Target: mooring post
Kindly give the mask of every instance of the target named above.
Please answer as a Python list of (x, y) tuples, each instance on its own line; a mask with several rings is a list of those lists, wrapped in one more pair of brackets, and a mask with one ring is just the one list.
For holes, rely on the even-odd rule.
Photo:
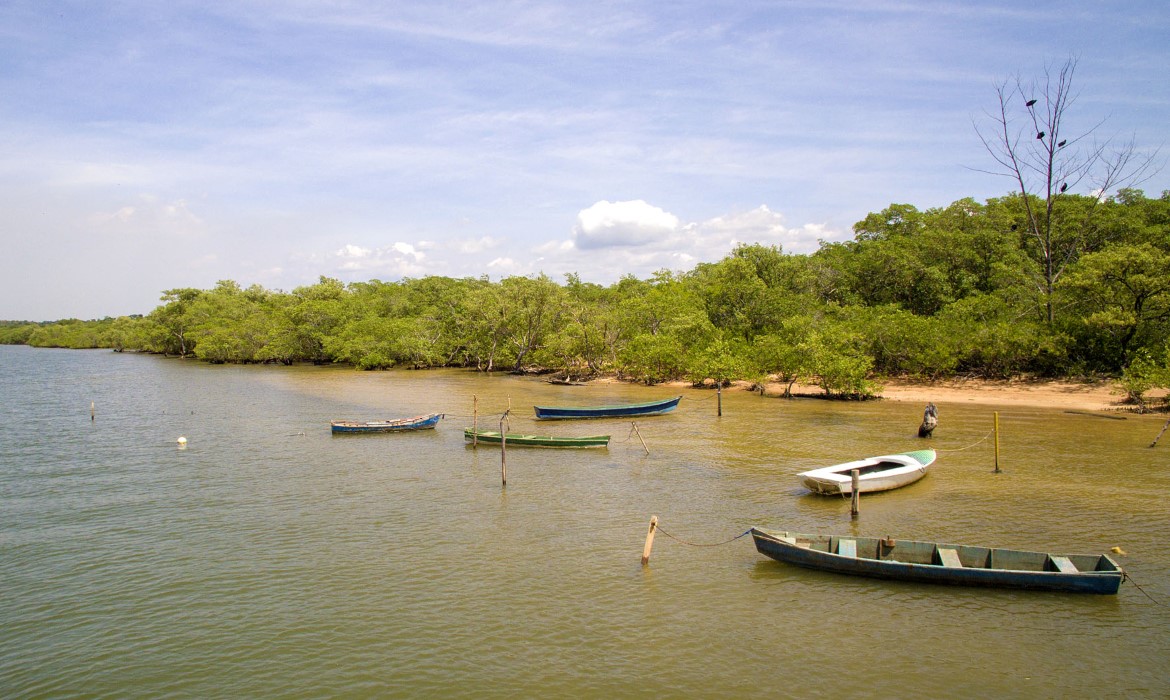
[(507, 417), (507, 410), (501, 417), (499, 425), (501, 440), (501, 473), (502, 487), (506, 487), (506, 442), (505, 421)]
[(998, 411), (994, 413), (994, 452), (995, 466), (994, 473), (1001, 473), (999, 454), (1000, 456), (999, 424), (999, 415)]
[(642, 555), (641, 562), (644, 567), (647, 564), (650, 557), (654, 536), (658, 522), (657, 516), (652, 516), (649, 525), (648, 533), (646, 539)]
[(1162, 436), (1170, 425), (1170, 420), (1169, 418), (1153, 441), (1149, 446), (1151, 448), (1155, 447)]
[(721, 386), (721, 382), (717, 381), (717, 416), (720, 417), (722, 416), (722, 405)]
[(95, 419), (95, 402), (91, 400), (91, 421), (92, 423)]
[(859, 469), (851, 469), (851, 483), (852, 487), (851, 498), (851, 517), (855, 519), (859, 516), (859, 494), (860, 490), (859, 485)]
[(638, 436), (641, 443), (647, 455), (650, 453), (649, 449), (640, 433), (640, 431), (637, 426), (636, 422), (632, 422), (632, 429), (634, 433)]
[(473, 394), (473, 439), (472, 441), (473, 447), (477, 447), (478, 433), (478, 396)]

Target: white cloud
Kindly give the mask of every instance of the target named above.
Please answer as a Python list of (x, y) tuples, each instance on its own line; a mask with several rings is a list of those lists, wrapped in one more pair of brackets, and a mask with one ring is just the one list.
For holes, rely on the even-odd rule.
[(636, 247), (654, 243), (672, 235), (678, 227), (679, 221), (677, 217), (641, 200), (614, 202), (603, 200), (579, 212), (573, 232), (576, 246), (582, 250), (615, 247)]
[(426, 256), (413, 245), (402, 242), (396, 242), (388, 246), (376, 248), (369, 248), (352, 244), (346, 244), (328, 257), (327, 264), (339, 273), (347, 273), (348, 277), (366, 276), (395, 278), (425, 274), (425, 268), (420, 264)]

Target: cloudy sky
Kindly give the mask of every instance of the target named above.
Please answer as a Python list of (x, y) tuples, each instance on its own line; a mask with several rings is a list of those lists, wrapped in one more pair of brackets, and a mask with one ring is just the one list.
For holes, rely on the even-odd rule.
[[(0, 13), (0, 319), (49, 320), (150, 312), (165, 288), (214, 286), (222, 278), (286, 291), (330, 275), (346, 282), (437, 275), (457, 277), (571, 273), (600, 284), (721, 259), (737, 241), (779, 244), (788, 252), (812, 252), (821, 240), (848, 240), (853, 223), (895, 201), (930, 209), (969, 196), (982, 200), (1007, 193), (1011, 182), (978, 171), (993, 166), (973, 130), (996, 105), (995, 87), (1019, 74), (1030, 80), (1074, 55), (1079, 60), (1071, 132), (1105, 120), (1102, 136), (1136, 137), (1138, 148), (1162, 147), (1170, 130), (1170, 7), (1163, 1), (688, 0), (629, 2), (558, 0), (282, 0), (76, 0), (4, 0)], [(1151, 197), (1170, 187), (1166, 170), (1142, 185)]]

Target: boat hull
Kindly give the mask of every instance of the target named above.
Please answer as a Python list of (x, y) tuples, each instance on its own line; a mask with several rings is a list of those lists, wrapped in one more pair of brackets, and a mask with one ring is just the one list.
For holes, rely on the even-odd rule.
[(400, 432), (417, 430), (434, 429), (439, 421), (443, 418), (445, 414), (429, 414), (410, 418), (390, 420), (362, 421), (331, 421), (331, 432), (337, 434), (372, 433)]
[(877, 492), (898, 488), (916, 482), (926, 475), (928, 467), (934, 462), (936, 455), (935, 450), (921, 450), (901, 454), (873, 457), (804, 472), (797, 475), (801, 485), (815, 493), (826, 495), (852, 495), (852, 472), (856, 468), (859, 472), (858, 493)]
[(972, 546), (861, 537), (844, 537), (775, 532), (752, 528), (751, 532), (758, 551), (774, 560), (806, 568), (842, 574), (922, 583), (1100, 594), (1116, 594), (1124, 575), (1123, 569), (1107, 555), (1055, 555), (1046, 553)]
[[(607, 448), (611, 436), (603, 435), (574, 437), (530, 435), (515, 433), (506, 433), (506, 447), (515, 447), (574, 448), (580, 449), (589, 448)], [(504, 441), (498, 431), (475, 431), (471, 429), (465, 429), (464, 434), (467, 441), (499, 446)]]
[(670, 412), (676, 408), (682, 397), (681, 395), (665, 400), (633, 404), (597, 406), (562, 407), (546, 406), (534, 406), (535, 416), (538, 420), (588, 419), (607, 418), (623, 418), (641, 416), (658, 415)]

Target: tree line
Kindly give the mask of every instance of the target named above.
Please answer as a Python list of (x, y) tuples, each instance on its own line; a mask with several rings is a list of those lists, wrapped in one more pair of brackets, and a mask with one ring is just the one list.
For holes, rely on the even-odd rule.
[[(1136, 401), (1151, 389), (1170, 385), (1170, 190), (1155, 200), (1134, 188), (1106, 197), (1059, 193), (1046, 199), (1018, 193), (980, 203), (970, 198), (924, 212), (909, 204), (893, 204), (855, 224), (850, 242), (824, 242), (812, 254), (790, 254), (778, 246), (742, 244), (721, 260), (679, 272), (661, 271), (644, 280), (629, 275), (605, 287), (570, 274), (560, 283), (544, 275), (501, 279), (441, 277), (346, 283), (328, 277), (288, 292), (222, 280), (212, 289), (181, 288), (164, 291), (160, 305), (147, 315), (44, 323), (0, 322), (0, 342), (46, 347), (109, 348), (196, 358), (213, 363), (344, 363), (367, 370), (395, 367), (471, 367), (485, 371), (553, 371), (574, 379), (606, 373), (641, 382), (760, 380), (815, 384), (834, 397), (873, 395), (882, 376), (1006, 378), (1026, 374), (1048, 377), (1103, 376), (1118, 378)], [(1037, 237), (1031, 212), (1046, 209), (1045, 238)], [(1054, 275), (1052, 255), (1059, 250), (1061, 275)]]

